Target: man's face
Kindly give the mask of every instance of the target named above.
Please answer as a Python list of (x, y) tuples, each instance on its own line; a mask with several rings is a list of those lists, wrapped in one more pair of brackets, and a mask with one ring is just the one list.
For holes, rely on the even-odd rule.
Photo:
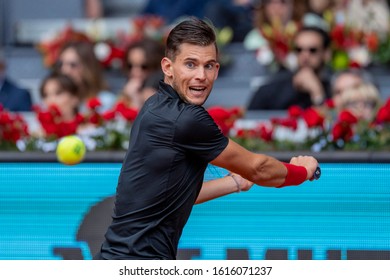
[(211, 92), (214, 82), (217, 78), (220, 65), (217, 61), (217, 55), (215, 46), (212, 44), (206, 47), (185, 43), (180, 46), (179, 51), (174, 61), (173, 61), (166, 57), (162, 60), (162, 68), (165, 75), (165, 82), (171, 85), (178, 93), (181, 98), (187, 103), (197, 105), (203, 105), (207, 99)]
[(295, 47), (294, 49), (297, 56), (298, 64), (299, 68), (305, 67), (309, 67), (317, 71), (321, 69), (325, 63), (327, 59), (327, 51), (323, 47), (322, 37), (318, 34), (311, 31), (307, 31), (297, 35), (295, 39)]

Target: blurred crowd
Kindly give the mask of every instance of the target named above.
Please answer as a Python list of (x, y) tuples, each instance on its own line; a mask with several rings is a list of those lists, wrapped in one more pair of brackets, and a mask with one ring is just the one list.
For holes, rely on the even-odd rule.
[[(358, 118), (368, 121), (373, 120), (376, 110), (385, 102), (367, 66), (376, 62), (370, 57), (379, 52), (379, 45), (389, 37), (389, 2), (382, 0), (191, 0), (186, 1), (168, 0), (145, 0), (139, 15), (152, 15), (160, 17), (164, 25), (168, 26), (187, 16), (195, 16), (209, 19), (218, 31), (227, 27), (230, 31), (229, 43), (242, 44), (246, 50), (253, 53), (253, 63), (260, 63), (269, 70), (267, 80), (255, 89), (247, 105), (243, 110), (286, 110), (296, 105), (304, 109), (311, 107), (332, 106), (339, 112), (347, 109)], [(30, 91), (22, 88), (16, 79), (10, 79), (7, 75), (7, 59), (0, 50), (0, 109), (14, 112), (56, 110), (55, 117), (63, 120), (56, 125), (73, 124), (71, 133), (76, 133), (85, 128), (85, 116), (91, 114), (91, 110), (102, 115), (125, 109), (136, 114), (141, 108), (147, 98), (154, 94), (163, 76), (160, 67), (160, 62), (164, 54), (164, 40), (143, 36), (126, 44), (121, 57), (121, 72), (126, 81), (119, 92), (115, 92), (110, 88), (105, 76), (107, 71), (99, 60), (94, 45), (87, 41), (68, 41), (61, 45), (53, 63), (49, 68), (46, 76), (42, 77), (39, 90), (40, 100), (38, 104), (33, 104)], [(98, 0), (84, 0), (85, 17), (93, 19), (115, 16), (110, 7), (110, 1)], [(44, 135), (51, 132), (43, 127), (39, 133)]]

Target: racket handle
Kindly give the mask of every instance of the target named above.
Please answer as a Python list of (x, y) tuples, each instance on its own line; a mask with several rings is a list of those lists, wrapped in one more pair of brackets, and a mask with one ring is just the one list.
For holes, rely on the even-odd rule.
[(313, 175), (313, 179), (316, 180), (318, 180), (321, 176), (321, 170), (319, 166), (318, 166), (315, 171)]

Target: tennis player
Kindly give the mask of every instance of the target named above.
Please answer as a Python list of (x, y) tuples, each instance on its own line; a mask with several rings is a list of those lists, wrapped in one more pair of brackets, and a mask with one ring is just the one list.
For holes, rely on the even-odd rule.
[[(300, 184), (311, 179), (318, 165), (317, 160), (310, 156), (293, 157), (288, 164), (266, 155), (251, 152), (224, 136), (203, 106), (211, 92), (214, 82), (217, 78), (220, 66), (218, 62), (218, 51), (213, 27), (198, 18), (189, 18), (174, 27), (167, 38), (166, 55), (161, 62), (164, 78), (161, 82), (157, 93), (147, 100), (133, 125), (129, 147), (123, 163), (118, 181), (115, 206), (112, 222), (108, 229), (100, 252), (95, 259), (175, 259), (179, 240), (195, 202), (203, 202), (230, 193), (251, 187), (253, 182), (259, 186), (280, 187)], [(226, 169), (234, 173), (230, 176), (203, 184), (205, 170), (209, 163)]]

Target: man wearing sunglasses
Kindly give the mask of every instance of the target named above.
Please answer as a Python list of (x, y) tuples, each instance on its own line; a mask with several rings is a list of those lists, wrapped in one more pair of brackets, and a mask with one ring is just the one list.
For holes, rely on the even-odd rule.
[(297, 60), (297, 70), (278, 73), (270, 79), (270, 81), (260, 87), (254, 94), (249, 104), (248, 110), (283, 110), (293, 105), (297, 105), (303, 108), (322, 104), (325, 100), (331, 96), (330, 83), (330, 74), (326, 66), (326, 64), (330, 58), (330, 48), (329, 50), (330, 40), (329, 35), (324, 31), (316, 27), (304, 27), (295, 34), (294, 43), (294, 50)]

